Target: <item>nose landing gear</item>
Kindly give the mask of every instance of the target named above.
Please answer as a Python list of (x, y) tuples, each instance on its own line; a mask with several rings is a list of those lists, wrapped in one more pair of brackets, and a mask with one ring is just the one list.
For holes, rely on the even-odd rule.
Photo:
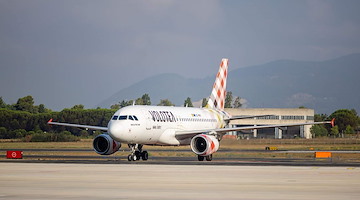
[[(142, 149), (143, 145), (139, 144), (128, 144), (128, 145), (131, 149), (131, 154), (128, 155), (128, 161), (136, 161), (141, 159), (145, 161), (148, 160), (148, 152), (146, 151), (142, 151)], [(136, 150), (137, 149), (139, 150)]]

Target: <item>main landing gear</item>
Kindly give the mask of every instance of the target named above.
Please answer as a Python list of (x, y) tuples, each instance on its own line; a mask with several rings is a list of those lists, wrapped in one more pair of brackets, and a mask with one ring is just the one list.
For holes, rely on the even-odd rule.
[[(128, 145), (131, 149), (131, 154), (128, 155), (128, 161), (136, 161), (141, 159), (145, 161), (148, 160), (148, 152), (146, 151), (142, 151), (142, 149), (143, 145), (139, 144), (128, 144)], [(136, 150), (137, 149), (139, 150)]]
[(204, 161), (205, 158), (206, 160), (207, 161), (211, 161), (212, 159), (212, 154), (211, 154), (207, 156), (204, 156), (198, 155), (198, 161)]

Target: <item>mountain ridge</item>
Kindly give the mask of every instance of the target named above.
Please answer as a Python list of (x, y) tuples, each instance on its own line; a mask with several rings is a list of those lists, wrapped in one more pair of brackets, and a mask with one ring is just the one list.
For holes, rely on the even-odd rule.
[[(259, 65), (234, 69), (229, 71), (227, 87), (227, 91), (232, 91), (234, 96), (239, 96), (248, 102), (243, 106), (255, 108), (267, 107), (272, 108), (297, 107), (302, 106), (315, 109), (315, 113), (330, 113), (338, 109), (343, 108), (360, 110), (360, 94), (355, 91), (359, 84), (358, 77), (360, 73), (360, 54), (351, 54), (349, 55), (323, 61), (307, 61), (279, 60)], [(185, 99), (189, 96), (193, 101), (197, 101), (209, 96), (211, 91), (216, 72), (214, 72), (214, 77), (210, 76), (200, 79), (192, 79), (169, 73), (161, 74), (150, 77), (121, 90), (97, 105), (101, 107), (108, 107), (123, 100), (136, 99), (146, 93), (149, 94), (153, 105), (155, 105), (162, 99), (168, 99), (176, 105), (182, 105)]]

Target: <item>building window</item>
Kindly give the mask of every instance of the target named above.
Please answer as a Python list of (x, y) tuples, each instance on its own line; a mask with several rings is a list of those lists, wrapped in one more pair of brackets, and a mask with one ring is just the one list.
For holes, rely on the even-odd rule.
[(314, 120), (314, 116), (306, 116), (306, 120)]
[(279, 116), (277, 115), (270, 115), (268, 116), (256, 117), (256, 119), (267, 120), (279, 120)]
[(282, 116), (281, 119), (284, 120), (304, 120), (304, 116)]

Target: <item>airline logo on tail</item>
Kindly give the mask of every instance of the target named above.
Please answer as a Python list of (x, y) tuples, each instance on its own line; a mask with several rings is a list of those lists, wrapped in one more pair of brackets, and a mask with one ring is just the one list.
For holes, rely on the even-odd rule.
[(220, 65), (219, 70), (217, 74), (215, 82), (213, 86), (213, 90), (212, 91), (209, 99), (207, 105), (208, 108), (211, 108), (220, 110), (224, 110), (225, 101), (226, 95), (226, 83), (228, 71), (228, 59), (224, 58), (223, 58)]

